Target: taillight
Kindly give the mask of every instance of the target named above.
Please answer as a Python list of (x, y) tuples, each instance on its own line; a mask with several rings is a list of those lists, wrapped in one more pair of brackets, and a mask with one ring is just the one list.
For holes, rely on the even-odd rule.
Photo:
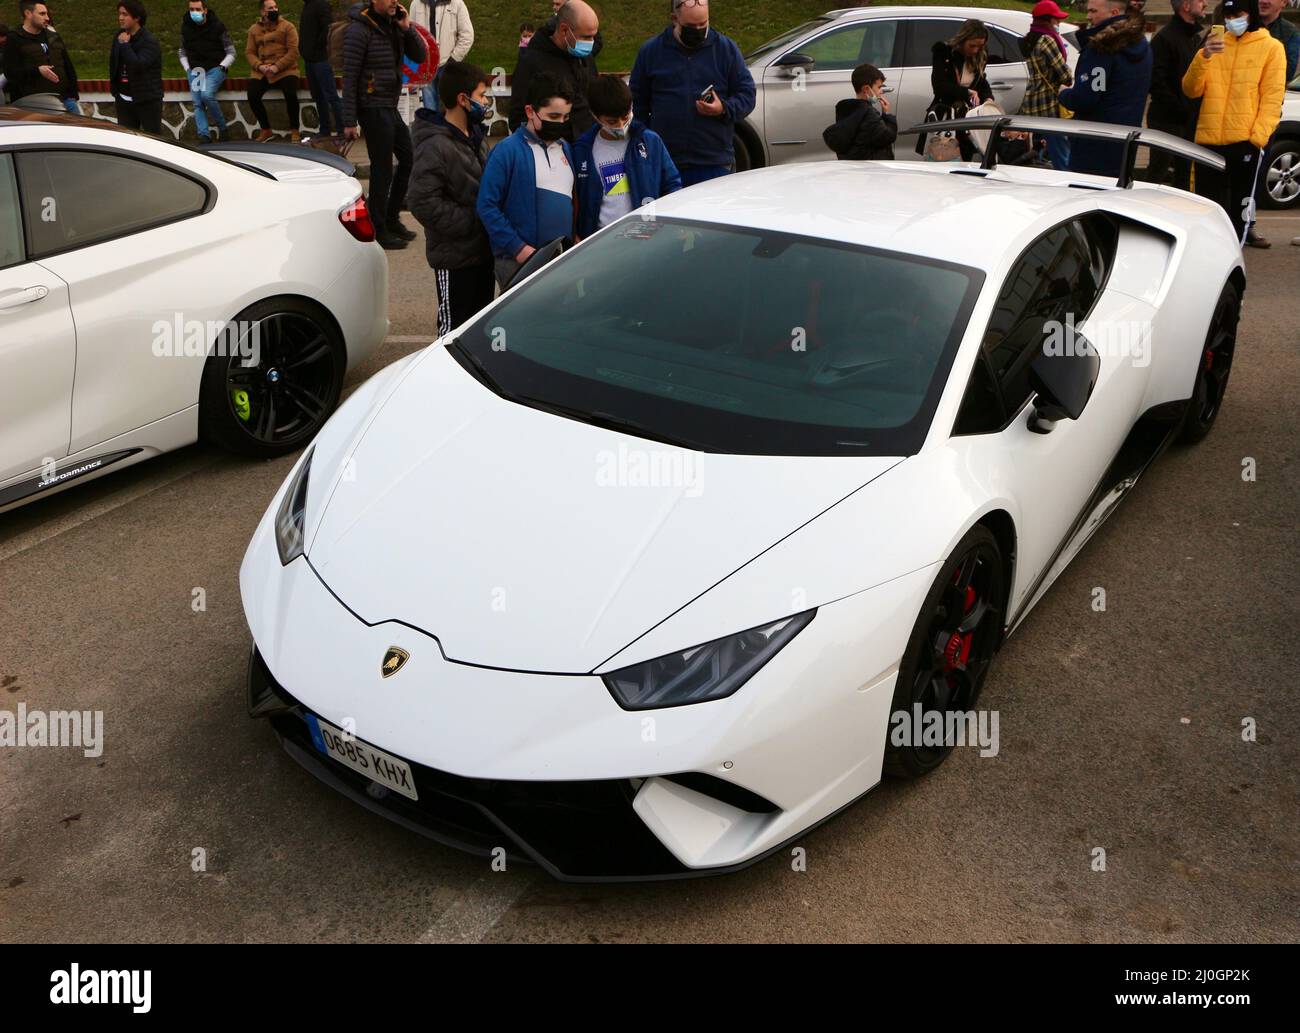
[(338, 217), (344, 228), (360, 242), (373, 242), (375, 238), (375, 228), (365, 201), (364, 197), (359, 197), (351, 204), (340, 211)]

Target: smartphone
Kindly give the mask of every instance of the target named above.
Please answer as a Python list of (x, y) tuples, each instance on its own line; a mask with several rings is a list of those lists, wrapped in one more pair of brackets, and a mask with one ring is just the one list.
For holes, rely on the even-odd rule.
[(1210, 27), (1210, 35), (1221, 40), (1223, 39), (1225, 32), (1225, 26), (1217, 24), (1212, 24)]
[(698, 94), (698, 100), (707, 103), (711, 103), (714, 98), (714, 85), (711, 84)]

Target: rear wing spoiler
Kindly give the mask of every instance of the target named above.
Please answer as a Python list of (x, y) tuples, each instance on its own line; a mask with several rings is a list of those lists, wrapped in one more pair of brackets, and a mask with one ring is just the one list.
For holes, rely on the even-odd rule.
[[(195, 145), (195, 149), (204, 152), (213, 152), (219, 155), (246, 153), (250, 155), (272, 154), (325, 165), (335, 169), (347, 176), (355, 177), (357, 170), (353, 163), (333, 152), (298, 143), (258, 143), (251, 141), (220, 141)], [(264, 174), (271, 175), (260, 169), (256, 169)], [(238, 162), (237, 158), (233, 157), (229, 159)]]
[(1006, 130), (1114, 141), (1123, 144), (1117, 187), (1131, 188), (1137, 147), (1142, 145), (1219, 170), (1226, 168), (1226, 160), (1212, 151), (1166, 132), (1138, 127), (1037, 116), (990, 115), (923, 123), (902, 130), (901, 134), (929, 133), (935, 131), (990, 131), (989, 143), (985, 150), (981, 168), (990, 169), (996, 167), (996, 144), (1001, 133)]

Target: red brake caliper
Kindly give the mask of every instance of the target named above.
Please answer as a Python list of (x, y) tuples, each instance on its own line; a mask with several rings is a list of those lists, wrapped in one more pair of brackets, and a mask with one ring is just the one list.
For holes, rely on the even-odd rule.
[[(944, 649), (944, 670), (947, 674), (956, 668), (964, 668), (968, 661), (972, 646), (974, 631), (964, 633), (954, 632), (950, 637)], [(963, 603), (963, 616), (969, 614), (976, 604), (977, 594), (973, 586), (966, 587)], [(954, 580), (960, 576), (960, 570)]]

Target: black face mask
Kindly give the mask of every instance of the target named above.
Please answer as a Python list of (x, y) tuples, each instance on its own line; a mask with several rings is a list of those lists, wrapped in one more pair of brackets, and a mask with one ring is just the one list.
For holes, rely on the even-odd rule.
[(540, 130), (535, 134), (544, 142), (555, 142), (566, 136), (568, 129), (568, 123), (542, 120)]
[(699, 48), (706, 40), (709, 28), (683, 24), (680, 28), (680, 38), (683, 45), (691, 49)]
[(270, 23), (276, 23), (279, 18), (279, 14), (278, 10), (272, 10), (267, 13), (267, 18)]

